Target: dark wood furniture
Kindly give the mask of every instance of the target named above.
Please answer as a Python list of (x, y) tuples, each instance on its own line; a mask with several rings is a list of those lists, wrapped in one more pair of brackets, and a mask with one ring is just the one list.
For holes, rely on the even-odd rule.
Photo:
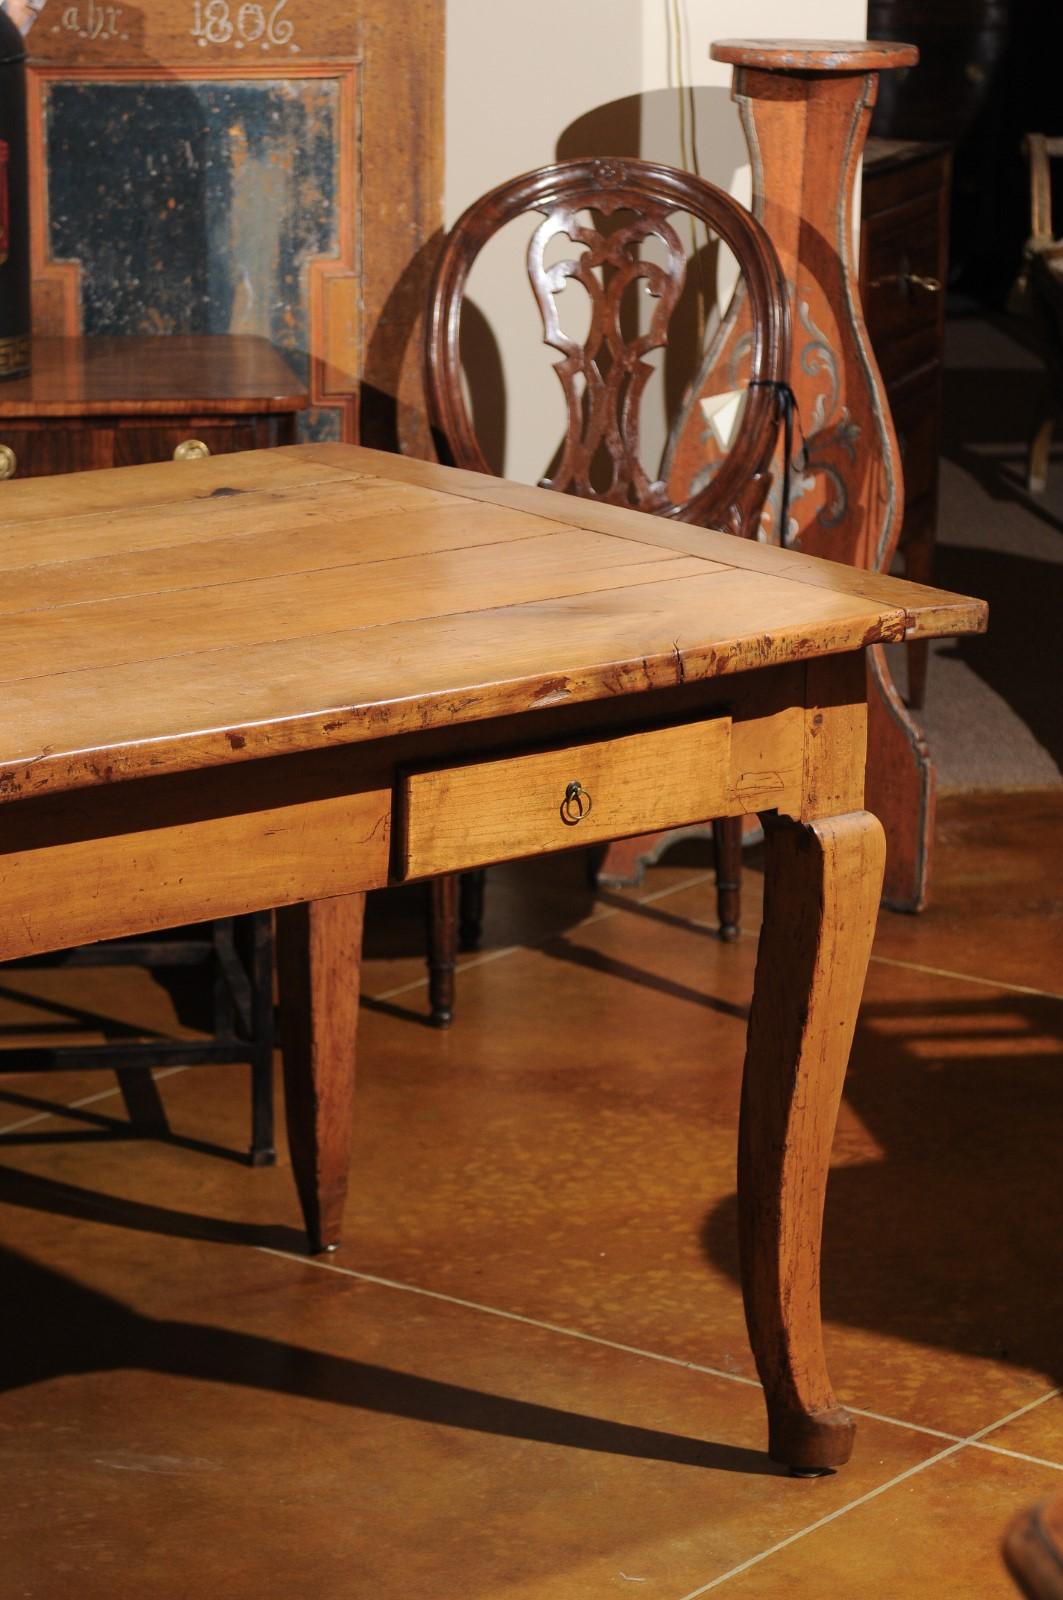
[[(544, 488), (754, 537), (770, 480), (789, 356), (785, 292), (777, 259), (764, 230), (727, 193), (694, 176), (662, 165), (628, 159), (588, 159), (557, 164), (514, 178), (477, 200), (452, 227), (437, 265), (430, 296), (426, 349), (426, 376), (431, 413), (448, 461), (475, 472), (490, 472), (464, 397), (460, 342), (462, 305), (469, 275), (483, 247), (519, 217), (540, 214), (527, 246), (526, 266), (542, 321), (544, 344), (562, 356), (554, 366), (564, 394), (568, 428)], [(743, 411), (727, 450), (681, 500), (671, 498), (668, 485), (641, 459), (639, 406), (652, 369), (648, 357), (667, 346), (669, 321), (680, 298), (687, 272), (684, 227), (689, 216), (730, 248), (743, 278), (752, 317)], [(430, 986), (432, 1018), (439, 1025), (450, 1021), (453, 1008), (456, 885), (445, 879), (434, 884), (430, 910)], [(719, 926), (724, 939), (738, 937), (742, 818), (718, 818), (713, 824)], [(466, 940), (475, 941), (477, 927), (466, 903), (461, 920)], [(582, 290), (577, 307), (572, 304), (574, 286)]]
[[(865, 149), (861, 197), (860, 292), (867, 330), (883, 381), (900, 452), (904, 483), (904, 514), (898, 544), (907, 576), (918, 582), (931, 582), (936, 528), (940, 447), (945, 300), (952, 151), (947, 144), (870, 138)], [(929, 646), (922, 641), (908, 646), (908, 702), (918, 709), (924, 704)]]
[(1056, 237), (1053, 223), (1051, 161), (1063, 157), (1063, 137), (1052, 138), (1031, 132), (1024, 141), (1030, 180), (1030, 234), (1025, 247), (1021, 299), (1032, 317), (1044, 363), (1044, 373), (1037, 398), (1027, 455), (1026, 486), (1031, 493), (1042, 493), (1046, 485), (1051, 441), (1057, 417), (1063, 403), (1063, 240)]
[[(45, 338), (34, 341), (32, 375), (0, 386), (0, 478), (41, 477), (98, 467), (175, 459), (186, 460), (294, 440), (296, 414), (306, 405), (307, 393), (280, 355), (264, 339), (243, 336), (201, 337)], [(160, 937), (108, 940), (31, 958), (25, 965), (101, 966), (134, 965), (158, 971), (199, 968), (210, 1020), (205, 1038), (169, 1038), (118, 1033), (101, 1045), (56, 1045), (11, 1048), (0, 1051), (0, 1067), (9, 1072), (70, 1067), (114, 1069), (136, 1125), (158, 1133), (166, 1126), (143, 1069), (248, 1062), (252, 1071), (250, 1161), (258, 1166), (274, 1159), (272, 1088), (272, 935), (270, 914), (258, 912), (243, 918), (220, 918), (200, 927), (172, 930)], [(0, 488), (0, 507), (7, 511), (9, 488)], [(86, 505), (92, 505), (92, 487), (82, 486)]]
[(295, 442), (295, 416), (308, 404), (306, 387), (266, 339), (250, 336), (155, 336), (35, 338), (30, 376), (0, 385), (0, 478), (43, 476), (91, 469), (197, 457)]
[(359, 947), (365, 890), (511, 858), (756, 809), (767, 825), (765, 913), (750, 1016), (740, 1136), (738, 1208), (747, 1322), (766, 1396), (772, 1457), (804, 1472), (840, 1465), (850, 1454), (854, 1423), (836, 1400), (824, 1358), (819, 1307), (820, 1234), (832, 1134), (875, 924), (883, 867), (883, 828), (863, 806), (868, 649), (884, 641), (981, 629), (983, 604), (662, 517), (336, 443), (7, 485), (0, 543), (5, 580), (0, 630), (0, 907), (0, 958), (23, 957), (78, 942), (276, 906), (290, 1149), (313, 1249), (337, 1243), (350, 1165)]

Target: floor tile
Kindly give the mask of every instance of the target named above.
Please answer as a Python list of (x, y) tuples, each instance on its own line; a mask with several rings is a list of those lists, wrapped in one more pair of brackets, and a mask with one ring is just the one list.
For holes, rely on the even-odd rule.
[[(1063, 1397), (1058, 1395), (988, 1435), (985, 1442), (991, 1445), (1015, 1451), (1055, 1463), (1063, 1470)], [(1058, 1486), (1063, 1491), (1063, 1476)]]
[(1015, 1600), (1017, 1591), (1005, 1572), (999, 1553), (1004, 1531), (1014, 1513), (1045, 1495), (1055, 1485), (1051, 1475), (1031, 1464), (968, 1449), (935, 1463), (711, 1590), (727, 1600), (793, 1600), (794, 1596), (840, 1595), (852, 1600), (889, 1595), (890, 1600)]
[(881, 912), (874, 954), (1002, 982), (1063, 994), (1063, 788), (1020, 795), (1000, 794), (946, 796), (939, 802), (930, 906), (918, 917)]
[(0, 1396), (0, 1421), (17, 1471), (0, 1512), (10, 1593), (67, 1600), (112, 1596), (150, 1571), (153, 1600), (199, 1593), (312, 1595), (319, 1600), (460, 1593), (590, 1600), (630, 1590), (671, 1599), (925, 1458), (933, 1443), (906, 1431), (871, 1427), (858, 1462), (844, 1474), (810, 1482), (778, 1474), (759, 1452), (761, 1396), (755, 1388), (629, 1355), (258, 1252), (127, 1234), (102, 1224), (74, 1223), (37, 1244), (35, 1262), (6, 1251), (4, 1273), (21, 1306), (14, 1376), (25, 1384)]

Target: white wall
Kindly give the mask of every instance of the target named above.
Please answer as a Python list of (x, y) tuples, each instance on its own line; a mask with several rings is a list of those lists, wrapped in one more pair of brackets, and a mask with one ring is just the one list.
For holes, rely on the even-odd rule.
[[(448, 226), (481, 193), (510, 177), (568, 154), (635, 153), (693, 169), (748, 201), (749, 176), (741, 130), (729, 97), (730, 69), (707, 59), (711, 40), (732, 37), (863, 38), (866, 25), (866, 0), (810, 0), (798, 8), (793, 0), (565, 0), (546, 8), (520, 0), (447, 0), (445, 207)], [(470, 284), (470, 294), (484, 319), (473, 358), (474, 391), (486, 402), (477, 424), (493, 425), (502, 468), (512, 476), (533, 480), (542, 474), (564, 425), (559, 386), (549, 370), (552, 355), (542, 349), (538, 315), (523, 269), (523, 238), (503, 239), (482, 261)], [(496, 346), (505, 400), (497, 399), (498, 379), (489, 377)]]

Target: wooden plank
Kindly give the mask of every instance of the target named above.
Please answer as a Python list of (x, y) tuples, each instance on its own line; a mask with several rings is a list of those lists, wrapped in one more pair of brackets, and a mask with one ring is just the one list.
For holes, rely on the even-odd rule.
[(731, 718), (718, 718), (538, 750), (525, 750), (512, 755), (405, 772), (400, 781), (402, 819), (394, 872), (399, 879), (429, 876), (700, 821), (725, 813), (731, 804)]
[(276, 641), (305, 639), (349, 629), (381, 629), (387, 625), (504, 604), (511, 607), (674, 578), (701, 576), (713, 564), (622, 544), (628, 563), (612, 565), (613, 543), (598, 535), (565, 533), (485, 548), (435, 552), (425, 556), (335, 567), (243, 582), (187, 585), (195, 570), (185, 561), (185, 586), (157, 594), (140, 594), (5, 616), (0, 644), (0, 684), (131, 662), (159, 663), (207, 648), (222, 639), (230, 650)]
[[(588, 500), (570, 500), (564, 515), (575, 526), (604, 531), (723, 562), (752, 572), (767, 573), (812, 586), (841, 590), (874, 602), (903, 606), (909, 611), (905, 637), (914, 638), (986, 631), (988, 608), (984, 602), (751, 540), (737, 540), (731, 535)], [(351, 446), (302, 446), (307, 458), (339, 467), (348, 462), (356, 470), (386, 470), (391, 476), (426, 488), (441, 484), (443, 471), (463, 495), (549, 517), (551, 491), (408, 459), (393, 465), (378, 453)]]
[[(321, 482), (282, 484), (260, 490), (244, 489), (222, 483), (211, 491), (176, 499), (171, 506), (153, 497), (147, 504), (120, 511), (113, 508), (50, 517), (48, 536), (42, 538), (41, 517), (13, 518), (0, 526), (0, 571), (10, 572), (22, 567), (61, 567), (64, 563), (217, 541), (288, 533), (294, 544), (307, 530), (339, 523), (350, 527), (359, 550), (370, 547), (363, 540), (385, 546), (386, 529), (377, 542), (362, 524), (432, 508), (458, 516), (458, 507), (474, 511), (476, 503), (445, 494), (361, 479), (354, 494), (349, 481), (336, 478)], [(495, 512), (483, 507), (485, 516), (516, 519), (522, 514)], [(18, 479), (3, 488), (5, 506), (7, 493), (24, 485)], [(146, 469), (128, 466), (121, 475), (135, 477)], [(192, 474), (200, 463), (193, 460), (180, 465)]]
[[(135, 550), (15, 568), (6, 574), (0, 587), (0, 615), (134, 596), (149, 596), (187, 587), (193, 575), (197, 589), (333, 570), (432, 554), (437, 555), (491, 544), (501, 546), (529, 537), (529, 527), (538, 534), (543, 525), (516, 513), (453, 499), (409, 509), (370, 489), (353, 516), (305, 499), (264, 507), (255, 530), (220, 534), (213, 520), (194, 513), (184, 519), (184, 541)], [(159, 538), (165, 537), (165, 523), (155, 517), (150, 526)]]
[(62, 538), (66, 538), (68, 526), (84, 517), (104, 513), (116, 516), (133, 509), (170, 514), (184, 502), (203, 503), (220, 490), (268, 491), (305, 489), (344, 478), (347, 482), (359, 474), (301, 454), (298, 446), (284, 446), (266, 451), (249, 451), (178, 463), (164, 462), (104, 471), (83, 472), (61, 477), (5, 482), (2, 487), (5, 531), (32, 523), (63, 524)]
[(0, 798), (12, 798), (48, 787), (75, 787), (143, 772), (179, 771), (323, 745), (358, 742), (412, 729), (437, 727), (679, 684), (861, 647), (870, 631), (895, 637), (901, 614), (873, 616), (847, 598), (766, 579), (752, 587), (744, 575), (724, 572), (620, 588), (603, 593), (309, 638), (195, 653), (155, 670), (149, 657), (109, 669), (74, 672), (9, 685), (4, 692), (4, 744), (0, 753)]
[(150, 794), (143, 784), (101, 785), (72, 806), (61, 797), (47, 797), (31, 805), (6, 808), (0, 844), (0, 961), (89, 941), (381, 886), (388, 876), (391, 784), (359, 786), (349, 763), (334, 753), (212, 773), (151, 780)]

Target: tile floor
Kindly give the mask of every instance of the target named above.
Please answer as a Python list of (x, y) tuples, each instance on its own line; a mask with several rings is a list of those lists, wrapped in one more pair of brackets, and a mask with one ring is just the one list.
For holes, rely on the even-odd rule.
[[(247, 1073), (238, 1067), (175, 1071), (160, 1082), (171, 1137), (133, 1137), (111, 1075), (70, 1073), (0, 1078), (0, 1205), (5, 1285), (0, 1600), (176, 1600), (201, 1593), (250, 1600), (593, 1600), (614, 1595), (689, 1600), (717, 1589), (751, 1598), (1012, 1596), (996, 1550), (1011, 1512), (1063, 1484), (1063, 1216), (1060, 1024), (1063, 1019), (1063, 790), (942, 802), (935, 905), (921, 920), (883, 915), (838, 1133), (827, 1220), (824, 1295), (832, 1373), (861, 1422), (853, 1463), (832, 1477), (794, 1481), (769, 1464), (736, 1278), (733, 1162), (744, 1015), (752, 978), (759, 877), (748, 869), (746, 935), (733, 947), (714, 938), (707, 854), (695, 845), (649, 873), (642, 891), (591, 898), (578, 855), (492, 874), (485, 952), (464, 962), (456, 1026), (443, 1036), (422, 1025), (419, 900), (401, 892), (373, 904), (361, 1051), (359, 1120), (346, 1245), (324, 1264), (304, 1258), (287, 1164), (252, 1172), (233, 1157), (246, 1145)], [(145, 974), (16, 972), (0, 980), (0, 1041), (39, 1035), (80, 1009), (150, 1027), (174, 1022), (169, 993)]]

